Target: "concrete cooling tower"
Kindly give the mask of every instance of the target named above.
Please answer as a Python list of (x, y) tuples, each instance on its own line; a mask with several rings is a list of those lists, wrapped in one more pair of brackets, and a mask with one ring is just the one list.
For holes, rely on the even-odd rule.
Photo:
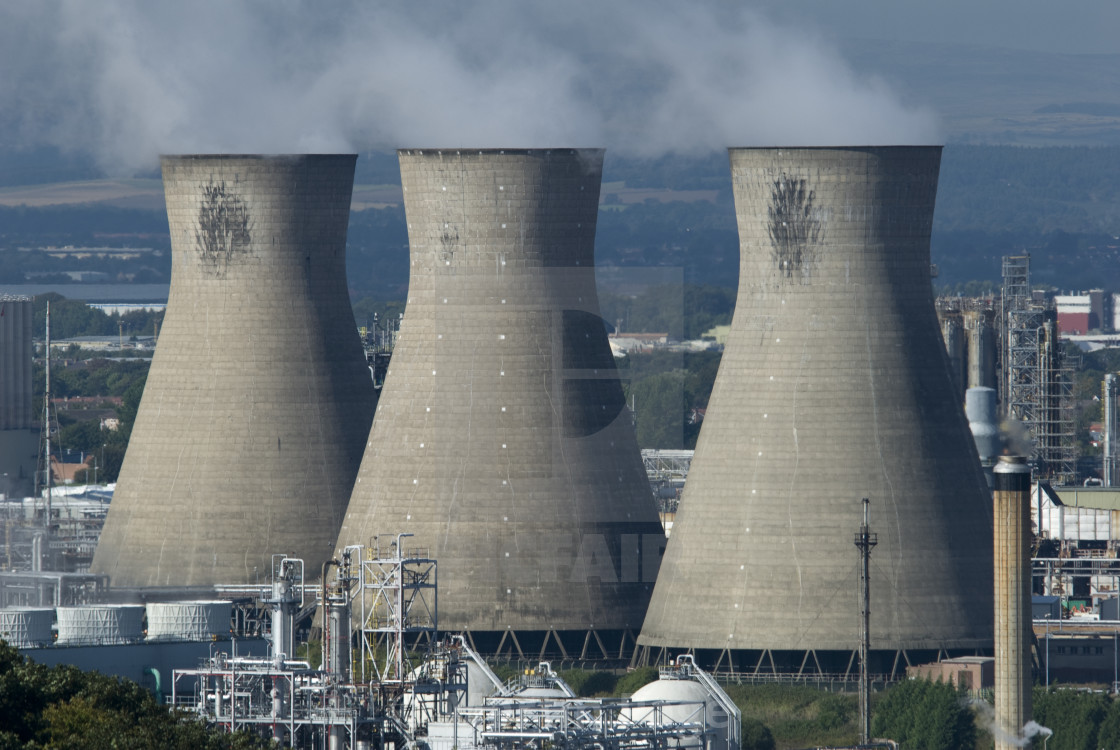
[(113, 588), (194, 587), (268, 580), (273, 553), (302, 557), (313, 571), (330, 556), (370, 427), (375, 397), (354, 322), (345, 281), (345, 246), (356, 156), (349, 155), (309, 156), (169, 156), (162, 163), (173, 254), (171, 289), (166, 314), (118, 484), (92, 566), (92, 571), (110, 575)]
[(932, 299), (929, 244), (940, 157), (938, 147), (733, 149), (730, 155), (741, 250), (740, 288), (732, 326), (660, 574), (639, 641), (645, 658), (658, 657), (662, 648), (699, 650), (747, 671), (840, 672), (859, 668), (852, 657), (860, 641), (860, 553), (852, 541), (861, 524), (861, 498), (870, 498), (872, 532), (879, 534), (870, 567), (872, 670), (891, 673), (942, 651), (992, 648), (992, 514), (976, 452), (951, 380)]
[(416, 535), (410, 542), (439, 561), (439, 622), (442, 630), (466, 630), (477, 649), (518, 654), (619, 652), (627, 629), (637, 633), (646, 609), (664, 541), (598, 305), (593, 266), (602, 151), (555, 150), (404, 150), (399, 152), (411, 254), (409, 297), (361, 469), (339, 539), (339, 546), (367, 541), (372, 535), (406, 530)]

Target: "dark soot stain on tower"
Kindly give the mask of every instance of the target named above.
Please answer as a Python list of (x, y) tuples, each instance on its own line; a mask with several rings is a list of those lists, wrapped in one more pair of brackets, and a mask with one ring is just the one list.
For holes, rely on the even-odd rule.
[(267, 580), (274, 552), (302, 557), (314, 571), (332, 552), (372, 418), (374, 394), (350, 307), (345, 278), (345, 249), (355, 158), (351, 155), (307, 156), (178, 156), (162, 158), (174, 262), (168, 307), (118, 485), (94, 559), (93, 572), (109, 574), (115, 588), (193, 587)]
[(639, 643), (645, 646), (764, 652), (852, 652), (859, 643), (859, 554), (852, 540), (861, 520), (861, 498), (869, 496), (879, 543), (872, 556), (871, 633), (874, 650), (990, 648), (992, 641), (992, 519), (981, 471), (960, 403), (954, 396), (933, 305), (929, 271), (929, 241), (940, 157), (938, 147), (735, 149), (730, 154), (741, 249), (740, 287), (734, 318), (681, 505)]

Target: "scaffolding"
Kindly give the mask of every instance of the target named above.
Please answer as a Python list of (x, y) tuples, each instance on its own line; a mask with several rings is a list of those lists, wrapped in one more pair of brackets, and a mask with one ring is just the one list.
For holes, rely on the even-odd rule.
[(383, 685), (400, 685), (411, 670), (405, 659), (406, 644), (431, 639), (435, 634), (438, 615), (436, 561), (429, 557), (426, 549), (402, 549), (402, 542), (412, 534), (400, 534), (393, 537), (379, 536), (366, 548), (359, 567), (359, 577), (362, 632), (362, 681), (367, 681), (366, 664), (373, 665), (372, 679)]
[(1051, 306), (1033, 301), (1029, 279), (1029, 255), (1003, 257), (1003, 294), (1001, 302), (1003, 323), (1002, 348), (1004, 364), (1000, 391), (1008, 418), (1022, 424), (1031, 444), (1030, 461), (1035, 478), (1058, 484), (1068, 484), (1076, 481), (1076, 449), (1073, 407), (1073, 374), (1076, 363), (1063, 356), (1058, 336), (1055, 313)]

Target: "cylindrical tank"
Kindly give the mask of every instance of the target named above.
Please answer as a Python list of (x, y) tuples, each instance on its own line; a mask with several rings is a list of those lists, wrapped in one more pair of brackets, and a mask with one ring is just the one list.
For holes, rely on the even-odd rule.
[(991, 505), (960, 401), (955, 395), (937, 322), (929, 275), (929, 244), (940, 157), (940, 147), (732, 148), (730, 158), (741, 245), (740, 286), (733, 321), (679, 509), (639, 643), (645, 646), (765, 652), (767, 666), (791, 655), (795, 672), (807, 650), (827, 671), (826, 655), (843, 671), (861, 637), (856, 573), (859, 557), (851, 537), (862, 521), (861, 498), (868, 497), (876, 508), (878, 541), (871, 583), (872, 655), (891, 671), (897, 650), (991, 648)]
[(142, 605), (82, 605), (84, 606), (57, 607), (58, 645), (108, 645), (134, 643), (143, 639), (143, 619), (146, 608)]
[(1030, 546), (1031, 542), (1030, 513), (1031, 472), (1023, 457), (1001, 455), (994, 469), (995, 557), (995, 719), (1000, 731), (996, 733), (996, 750), (1007, 750), (1023, 746), (1023, 727), (1030, 720), (1032, 711), (1030, 653), (1032, 636)]
[(202, 587), (218, 583), (250, 583), (267, 576), (274, 552), (301, 558), (315, 569), (330, 556), (368, 432), (375, 397), (350, 305), (345, 276), (345, 250), (355, 157), (351, 155), (306, 156), (167, 156), (162, 162), (173, 255), (171, 287), (166, 314), (120, 477), (91, 569), (110, 576), (113, 588)]
[(333, 602), (328, 611), (325, 626), (328, 630), (330, 648), (327, 655), (327, 662), (324, 668), (339, 681), (343, 683), (349, 682), (351, 675), (352, 658), (351, 645), (351, 606), (348, 600)]
[(228, 601), (172, 601), (170, 602), (150, 602), (146, 604), (147, 625), (147, 637), (148, 641), (159, 640), (170, 640), (191, 641), (210, 640), (215, 637), (229, 638), (231, 623), (232, 603)]
[(54, 610), (50, 608), (16, 607), (0, 609), (0, 638), (15, 648), (30, 648), (50, 645), (52, 641), (52, 627), (54, 616)]
[(597, 150), (462, 150), (399, 151), (411, 258), (408, 301), (363, 462), (339, 539), (338, 549), (389, 531), (413, 532), (411, 543), (439, 561), (439, 614), (441, 629), (473, 632), (611, 630), (640, 627), (664, 541), (599, 309), (594, 278), (594, 240), (603, 153)]
[(989, 309), (965, 311), (964, 318), (968, 344), (968, 373), (967, 388), (979, 387), (993, 388), (997, 385), (996, 370), (997, 334), (994, 324), (994, 311)]
[(940, 323), (943, 341), (949, 358), (950, 372), (956, 392), (964, 394), (966, 379), (966, 351), (965, 332), (960, 311), (947, 311), (940, 316)]
[(997, 394), (994, 388), (980, 387), (971, 387), (966, 392), (966, 414), (977, 451), (989, 488), (992, 486), (992, 469), (1002, 449), (1002, 440), (997, 415)]
[[(32, 301), (30, 297), (22, 296), (0, 295), (0, 431), (26, 429), (31, 427), (33, 418), (32, 349)], [(0, 492), (6, 491), (0, 486)]]

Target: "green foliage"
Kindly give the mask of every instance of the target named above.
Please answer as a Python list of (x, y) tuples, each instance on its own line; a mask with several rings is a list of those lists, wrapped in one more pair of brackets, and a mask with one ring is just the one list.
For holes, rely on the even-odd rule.
[(643, 686), (658, 679), (658, 671), (657, 667), (648, 666), (635, 668), (619, 678), (615, 686), (615, 693), (620, 696), (631, 695)]
[(761, 743), (765, 743), (765, 737), (755, 728), (748, 730), (748, 726), (761, 726), (767, 730), (778, 748), (800, 748), (812, 746), (853, 744), (858, 736), (855, 722), (856, 700), (853, 695), (829, 693), (806, 685), (731, 685), (724, 688), (742, 711), (744, 734), (744, 747), (750, 747), (748, 736), (759, 734)]
[(202, 748), (206, 750), (245, 750), (269, 747), (267, 742), (246, 733), (231, 735), (207, 728), (188, 715), (173, 711), (157, 703), (152, 695), (135, 683), (93, 672), (87, 673), (70, 666), (44, 667), (22, 657), (16, 649), (0, 640), (0, 748), (34, 746), (69, 748)]
[(390, 319), (395, 319), (404, 312), (405, 304), (404, 299), (381, 300), (366, 296), (352, 303), (352, 307), (357, 326), (372, 329), (375, 315), (378, 319), (378, 325), (383, 327)]
[(743, 716), (741, 723), (741, 750), (775, 750), (776, 746), (775, 739), (769, 728), (759, 720)]
[(1120, 748), (1120, 700), (1112, 699), (1109, 703), (1107, 711), (1099, 727), (1097, 741), (1098, 746), (1102, 748)]
[[(162, 323), (163, 311), (131, 311), (122, 315), (109, 315), (99, 309), (89, 307), (87, 303), (79, 299), (71, 299), (57, 293), (52, 292), (34, 297), (32, 306), (34, 336), (39, 337), (44, 334), (47, 302), (50, 301), (52, 341), (81, 336), (120, 336), (122, 329), (126, 336), (154, 334), (155, 326)], [(74, 290), (80, 294), (80, 287)]]
[(874, 736), (896, 740), (903, 750), (964, 750), (975, 747), (977, 734), (973, 716), (962, 694), (950, 684), (925, 680), (906, 680), (888, 689), (875, 704), (872, 726)]
[(590, 697), (612, 695), (619, 678), (609, 672), (578, 669), (573, 669), (560, 672), (560, 677), (581, 697)]
[(627, 402), (633, 404), (636, 411), (636, 428), (639, 445), (644, 448), (694, 448), (701, 425), (689, 421), (693, 409), (706, 408), (718, 370), (721, 355), (719, 351), (682, 353), (656, 351), (647, 353), (633, 353), (620, 363), (620, 371), (625, 383)]
[(1115, 712), (1108, 697), (1101, 693), (1035, 688), (1033, 695), (1033, 717), (1036, 722), (1054, 731), (1047, 744), (1048, 750), (1094, 750), (1099, 747), (1117, 747), (1117, 745), (1098, 742), (1101, 726), (1110, 718), (1109, 731), (1114, 737), (1117, 719), (1111, 718)]

